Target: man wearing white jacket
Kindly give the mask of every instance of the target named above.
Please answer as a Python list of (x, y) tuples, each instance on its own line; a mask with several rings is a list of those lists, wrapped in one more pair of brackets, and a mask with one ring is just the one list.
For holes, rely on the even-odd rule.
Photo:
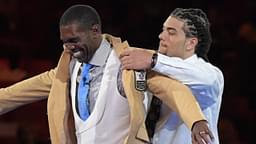
[[(208, 62), (207, 54), (209, 50), (211, 43), (210, 25), (206, 15), (201, 9), (186, 9), (176, 8), (170, 15), (163, 24), (163, 29), (159, 36), (160, 39), (158, 52), (152, 54), (152, 51), (144, 50), (146, 49), (132, 48), (128, 49), (121, 54), (122, 69), (148, 69), (165, 75), (181, 82), (188, 86), (199, 103), (202, 110), (205, 115), (211, 130), (213, 131), (214, 140), (210, 140), (211, 135), (209, 131), (202, 130), (200, 131), (196, 131), (192, 127), (192, 140), (190, 129), (187, 128), (177, 113), (171, 111), (165, 104), (161, 106), (160, 118), (168, 115), (168, 120), (162, 125), (157, 125), (153, 141), (154, 144), (190, 144), (191, 142), (201, 144), (213, 142), (215, 144), (219, 144), (219, 142), (217, 126), (221, 103), (224, 84), (223, 74), (219, 69)], [(201, 138), (205, 136), (206, 140)]]

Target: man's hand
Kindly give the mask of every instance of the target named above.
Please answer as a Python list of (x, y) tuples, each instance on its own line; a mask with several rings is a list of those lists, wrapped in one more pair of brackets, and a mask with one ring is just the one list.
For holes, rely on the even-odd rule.
[(195, 122), (194, 126), (193, 126), (191, 135), (192, 137), (192, 144), (211, 144), (214, 140), (213, 134), (212, 133), (209, 128), (208, 123), (207, 121), (201, 120), (203, 121), (199, 121)]
[(138, 48), (131, 47), (126, 49), (120, 54), (121, 68), (124, 69), (128, 69), (141, 70), (150, 69), (151, 67), (151, 62), (153, 53), (154, 52), (149, 50)]

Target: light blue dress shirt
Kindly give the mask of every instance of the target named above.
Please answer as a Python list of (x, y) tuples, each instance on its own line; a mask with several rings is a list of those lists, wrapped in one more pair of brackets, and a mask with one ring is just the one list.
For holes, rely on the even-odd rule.
[[(217, 128), (218, 120), (222, 98), (222, 96), (224, 85), (224, 80), (222, 72), (218, 68), (198, 57), (194, 55), (184, 60), (180, 58), (176, 57), (169, 57), (158, 53), (158, 59), (156, 64), (153, 70), (178, 80), (189, 87), (196, 98), (205, 116), (209, 123), (210, 129), (212, 130), (215, 139), (214, 144), (219, 144), (218, 132)], [(158, 129), (155, 133), (153, 140), (154, 144), (192, 144), (191, 135), (191, 131), (183, 122), (175, 112), (172, 113), (168, 120), (162, 128)], [(163, 105), (161, 111), (161, 115), (171, 110), (165, 105)]]

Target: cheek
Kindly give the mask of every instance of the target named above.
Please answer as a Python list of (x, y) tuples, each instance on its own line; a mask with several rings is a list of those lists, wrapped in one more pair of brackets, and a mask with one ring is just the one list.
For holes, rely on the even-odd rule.
[(165, 55), (170, 56), (175, 56), (176, 50), (176, 45), (174, 44), (170, 45), (168, 45), (165, 49)]

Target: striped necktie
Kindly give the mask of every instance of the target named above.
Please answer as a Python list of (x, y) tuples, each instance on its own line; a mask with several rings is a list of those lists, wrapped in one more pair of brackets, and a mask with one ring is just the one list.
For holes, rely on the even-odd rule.
[(81, 76), (79, 84), (78, 93), (78, 110), (80, 118), (85, 121), (89, 116), (90, 115), (89, 112), (88, 95), (89, 91), (89, 71), (92, 66), (91, 64), (83, 64)]

